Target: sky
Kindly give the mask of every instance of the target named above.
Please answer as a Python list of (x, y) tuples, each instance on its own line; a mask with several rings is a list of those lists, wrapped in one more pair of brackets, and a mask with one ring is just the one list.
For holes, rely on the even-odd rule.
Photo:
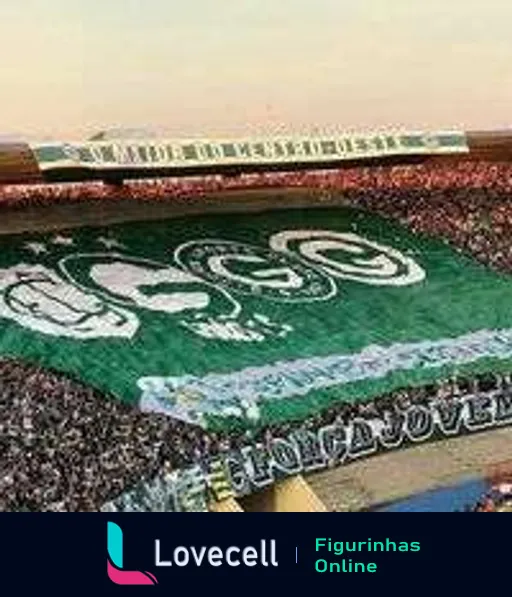
[(83, 138), (105, 128), (148, 128), (183, 137), (380, 129), (459, 129), (472, 130), (502, 128), (512, 125), (512, 0), (43, 0), (0, 0), (0, 135), (36, 137)]

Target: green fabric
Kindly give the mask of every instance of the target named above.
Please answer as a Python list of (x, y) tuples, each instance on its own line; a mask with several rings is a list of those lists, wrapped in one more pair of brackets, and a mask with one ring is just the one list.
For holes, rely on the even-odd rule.
[(509, 369), (512, 356), (512, 278), (496, 273), (438, 241), (413, 235), (396, 224), (358, 210), (337, 208), (251, 214), (197, 216), (157, 222), (130, 223), (103, 228), (87, 228), (54, 234), (20, 235), (0, 238), (0, 354), (22, 357), (71, 374), (130, 403), (216, 428), (301, 418), (339, 400), (360, 400), (397, 387), (421, 383), (456, 373)]

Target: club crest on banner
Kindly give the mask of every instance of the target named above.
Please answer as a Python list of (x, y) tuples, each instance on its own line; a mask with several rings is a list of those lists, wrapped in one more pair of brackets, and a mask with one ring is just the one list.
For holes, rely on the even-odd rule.
[[(194, 240), (179, 244), (168, 264), (115, 252), (70, 253), (59, 260), (56, 271), (42, 265), (19, 264), (0, 272), (0, 315), (36, 332), (84, 340), (109, 337), (132, 338), (141, 328), (144, 311), (175, 317), (177, 325), (205, 339), (240, 342), (261, 342), (271, 338), (280, 339), (294, 330), (288, 322), (272, 320), (272, 302), (297, 303), (333, 300), (339, 293), (339, 280), (344, 279), (374, 285), (400, 286), (418, 283), (426, 274), (415, 261), (396, 250), (365, 239), (355, 234), (318, 230), (287, 230), (270, 236), (269, 248), (220, 239)], [(266, 309), (262, 302), (262, 312), (245, 313), (243, 295), (250, 295), (269, 302)], [(37, 256), (48, 251), (44, 244), (32, 242), (27, 245)], [(71, 240), (62, 247), (75, 246)]]
[(0, 316), (12, 320), (24, 327), (47, 335), (68, 337), (84, 340), (93, 338), (116, 337), (132, 338), (139, 327), (138, 317), (129, 310), (116, 306), (94, 294), (85, 292), (46, 267), (38, 265), (21, 264), (0, 271)]

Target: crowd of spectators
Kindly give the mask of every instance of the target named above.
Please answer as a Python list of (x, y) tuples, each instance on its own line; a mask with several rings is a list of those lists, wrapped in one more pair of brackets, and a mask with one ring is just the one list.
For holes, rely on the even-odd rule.
[(228, 434), (211, 434), (198, 438), (201, 444), (196, 445), (194, 460), (204, 458), (223, 451), (241, 448), (248, 443), (256, 443), (269, 444), (273, 438), (288, 437), (293, 431), (316, 430), (324, 426), (336, 423), (346, 426), (354, 418), (369, 419), (382, 419), (387, 413), (394, 413), (398, 410), (402, 411), (413, 405), (430, 406), (434, 401), (451, 400), (467, 395), (475, 395), (496, 390), (512, 392), (512, 376), (492, 373), (469, 377), (456, 377), (422, 386), (400, 389), (380, 396), (371, 401), (359, 402), (348, 402), (342, 401), (304, 420), (270, 424), (263, 428), (257, 427), (238, 432), (232, 431)]
[(60, 374), (10, 358), (1, 358), (0, 363), (0, 511), (25, 509), (35, 511), (95, 511), (106, 501), (146, 476), (150, 477), (163, 467), (177, 468), (189, 464), (197, 454), (196, 446), (203, 445), (203, 431), (162, 415), (148, 414)]
[(484, 512), (512, 512), (512, 482), (504, 482), (492, 486), (490, 490), (483, 495), (474, 505), (468, 505), (465, 510), (467, 512), (475, 512), (479, 513)]
[[(337, 420), (346, 424), (354, 416), (373, 417), (397, 405), (403, 408), (409, 404), (497, 387), (512, 387), (509, 376), (488, 376), (475, 380), (458, 379), (425, 387), (398, 391), (366, 404), (341, 403), (305, 421), (272, 425), (265, 428), (224, 434), (210, 433), (161, 415), (143, 413), (66, 377), (13, 359), (0, 359), (0, 510), (24, 509), (33, 510), (82, 511), (95, 510), (142, 477), (149, 477), (163, 469), (176, 469), (223, 451), (238, 448), (249, 442), (267, 442), (273, 437), (284, 437), (297, 428), (314, 429)], [(457, 164), (369, 168), (316, 172), (258, 174), (227, 178), (218, 176), (180, 180), (175, 179), (128, 183), (121, 187), (99, 183), (27, 187), (6, 187), (0, 190), (0, 204), (13, 207), (83, 201), (136, 199), (153, 201), (200, 202), (212, 192), (234, 189), (295, 187), (320, 189), (325, 200), (335, 195), (348, 204), (376, 211), (406, 224), (416, 231), (439, 236), (491, 266), (512, 272), (512, 165), (468, 162)], [(490, 506), (486, 497), (477, 511)]]
[(433, 400), (447, 400), (465, 393), (512, 388), (510, 376), (490, 375), (469, 379), (461, 378), (413, 389), (395, 391), (368, 403), (340, 403), (321, 413), (304, 420), (271, 425), (237, 433), (213, 433), (159, 414), (144, 413), (113, 398), (106, 396), (66, 376), (12, 359), (0, 359), (0, 510), (65, 511), (97, 511), (100, 506), (143, 478), (150, 478), (158, 472), (177, 470), (252, 443), (268, 444), (273, 438), (285, 437), (294, 431), (315, 430), (322, 426), (336, 422), (346, 424), (354, 417), (373, 418), (381, 416), (387, 411), (406, 408), (412, 404), (428, 404)]
[(371, 195), (385, 201), (390, 199), (389, 192), (397, 192), (401, 195), (404, 191), (463, 190), (471, 193), (476, 189), (494, 192), (510, 192), (512, 185), (512, 165), (508, 163), (494, 163), (465, 161), (449, 164), (440, 162), (414, 165), (357, 167), (344, 169), (285, 172), (268, 172), (227, 176), (219, 175), (127, 181), (123, 184), (106, 184), (100, 182), (28, 185), (7, 185), (0, 188), (0, 205), (15, 206), (38, 205), (111, 199), (130, 199), (158, 201), (194, 200), (212, 193), (234, 190), (286, 188), (302, 188), (338, 192), (370, 191)]
[(333, 170), (251, 174), (232, 176), (215, 175), (191, 178), (175, 178), (140, 181), (129, 181), (122, 185), (105, 184), (98, 182), (79, 184), (67, 184), (0, 187), (0, 205), (13, 208), (28, 206), (84, 202), (129, 200), (172, 203), (178, 205), (205, 204), (212, 194), (237, 190), (262, 189), (311, 189), (319, 201), (340, 198), (348, 204), (375, 211), (401, 221), (414, 231), (441, 236), (462, 250), (468, 251), (481, 261), (502, 270), (512, 270), (512, 209), (510, 199), (512, 191), (512, 164), (464, 161), (451, 164), (437, 162), (422, 165), (367, 167)]

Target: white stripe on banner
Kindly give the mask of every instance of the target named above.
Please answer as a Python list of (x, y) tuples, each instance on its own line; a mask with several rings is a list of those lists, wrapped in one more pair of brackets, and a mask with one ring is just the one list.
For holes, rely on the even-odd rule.
[(202, 377), (191, 375), (175, 377), (142, 377), (137, 383), (142, 392), (140, 405), (143, 410), (158, 411), (178, 418), (187, 419), (187, 410), (183, 404), (188, 402), (189, 410), (196, 413), (222, 415), (237, 415), (236, 406), (304, 396), (311, 392), (350, 383), (383, 378), (393, 372), (432, 369), (449, 365), (453, 366), (471, 363), (483, 358), (512, 359), (512, 329), (496, 330), (486, 329), (452, 338), (446, 338), (436, 341), (423, 341), (412, 343), (398, 343), (387, 346), (370, 346), (358, 353), (307, 358), (256, 367), (251, 367), (228, 373), (211, 373)]

